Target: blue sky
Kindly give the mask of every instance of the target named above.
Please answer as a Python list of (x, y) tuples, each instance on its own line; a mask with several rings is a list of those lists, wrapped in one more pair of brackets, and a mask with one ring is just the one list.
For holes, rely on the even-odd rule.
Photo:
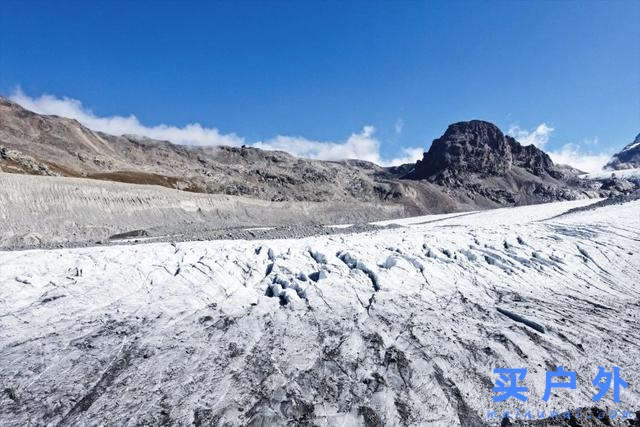
[[(0, 92), (40, 112), (77, 116), (86, 124), (112, 131), (136, 129), (154, 136), (175, 136), (176, 142), (207, 143), (245, 143), (285, 149), (304, 155), (329, 158), (346, 154), (387, 163), (425, 148), (453, 122), (477, 118), (487, 120), (576, 164), (582, 156), (591, 163), (631, 142), (640, 128), (640, 1), (586, 1), (310, 2), (144, 2), (38, 2), (6, 0), (0, 10)], [(183, 126), (198, 123), (187, 132)]]

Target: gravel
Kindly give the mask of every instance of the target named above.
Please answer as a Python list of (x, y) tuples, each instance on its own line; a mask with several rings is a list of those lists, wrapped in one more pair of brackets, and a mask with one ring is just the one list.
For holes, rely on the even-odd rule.
[(103, 240), (94, 240), (55, 242), (48, 242), (37, 244), (16, 244), (3, 248), (9, 250), (47, 249), (117, 245), (131, 245), (155, 242), (177, 242), (223, 240), (261, 240), (301, 238), (328, 235), (361, 233), (403, 227), (395, 224), (380, 226), (364, 223), (342, 227), (335, 227), (319, 225), (293, 225), (289, 226), (226, 228), (219, 229), (200, 226), (189, 229), (179, 229), (166, 226), (143, 230), (133, 230), (129, 232), (119, 233)]

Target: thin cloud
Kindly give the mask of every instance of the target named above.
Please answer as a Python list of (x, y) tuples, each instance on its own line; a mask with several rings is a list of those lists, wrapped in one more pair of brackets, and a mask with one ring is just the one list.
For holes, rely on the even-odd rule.
[(380, 142), (375, 136), (375, 130), (374, 126), (366, 125), (359, 133), (354, 133), (343, 143), (317, 141), (309, 140), (303, 137), (279, 136), (268, 141), (255, 143), (254, 147), (270, 150), (278, 150), (285, 151), (300, 157), (325, 160), (359, 159), (385, 166), (392, 166), (415, 161), (422, 156), (422, 148), (402, 148), (403, 156), (388, 160), (382, 158), (380, 152)]
[(395, 123), (394, 126), (395, 133), (399, 135), (402, 133), (404, 125), (404, 121), (402, 118), (398, 118)]
[(297, 156), (316, 159), (330, 160), (353, 159), (357, 159), (375, 162), (380, 162), (379, 149), (380, 143), (373, 135), (376, 129), (372, 126), (365, 126), (361, 132), (353, 134), (343, 143), (316, 141), (311, 140), (298, 136), (287, 136), (279, 135), (272, 139), (265, 142), (259, 142), (253, 145), (259, 148), (270, 150), (277, 150), (286, 151)]
[[(310, 140), (300, 136), (291, 136), (281, 135), (263, 142), (249, 143), (234, 133), (224, 134), (215, 128), (208, 128), (198, 123), (194, 123), (181, 127), (163, 124), (155, 126), (147, 126), (141, 123), (135, 115), (102, 117), (95, 114), (78, 100), (66, 97), (61, 98), (47, 94), (31, 98), (18, 87), (9, 98), (27, 109), (40, 114), (55, 115), (74, 119), (90, 129), (116, 135), (132, 134), (162, 140), (166, 140), (176, 144), (202, 146), (214, 146), (218, 145), (239, 146), (245, 144), (265, 149), (285, 151), (300, 157), (324, 160), (356, 159), (369, 161), (384, 166), (398, 165), (403, 163), (414, 162), (422, 156), (422, 148), (410, 147), (402, 148), (402, 155), (396, 158), (388, 159), (382, 158), (380, 151), (381, 143), (375, 136), (375, 127), (368, 125), (363, 127), (362, 131), (351, 134), (345, 142), (321, 141)], [(396, 129), (402, 129), (403, 122), (396, 123)]]
[(544, 147), (547, 143), (551, 134), (555, 129), (542, 122), (532, 131), (530, 131), (523, 129), (516, 125), (512, 125), (509, 129), (507, 133), (524, 145), (534, 145), (539, 148)]
[(183, 127), (179, 127), (162, 124), (155, 126), (144, 126), (135, 115), (124, 116), (99, 117), (82, 105), (81, 101), (66, 97), (60, 98), (47, 94), (34, 98), (27, 95), (18, 87), (10, 97), (10, 99), (25, 108), (40, 114), (54, 115), (74, 119), (90, 129), (116, 135), (133, 134), (161, 140), (166, 140), (176, 144), (204, 146), (213, 145), (225, 145), (236, 146), (244, 144), (244, 139), (234, 134), (224, 134), (215, 128), (207, 128), (197, 123), (188, 124)]
[(559, 151), (552, 151), (548, 153), (552, 160), (557, 164), (564, 164), (572, 166), (582, 171), (590, 173), (594, 173), (602, 171), (607, 163), (611, 158), (611, 154), (584, 152), (579, 145), (570, 143), (564, 145)]

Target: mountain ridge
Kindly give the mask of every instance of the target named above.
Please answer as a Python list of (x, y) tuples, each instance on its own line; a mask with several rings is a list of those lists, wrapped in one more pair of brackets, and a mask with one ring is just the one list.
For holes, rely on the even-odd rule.
[[(525, 147), (490, 123), (477, 120), (452, 124), (416, 165), (386, 168), (361, 160), (326, 161), (298, 158), (283, 151), (269, 151), (251, 147), (193, 147), (131, 135), (117, 136), (90, 130), (75, 120), (56, 116), (41, 115), (27, 110), (0, 96), (0, 171), (26, 174), (95, 179), (137, 184), (157, 185), (184, 191), (242, 196), (275, 202), (290, 201), (347, 203), (351, 204), (378, 202), (402, 205), (406, 215), (448, 212), (547, 202), (597, 196), (597, 190), (570, 180), (575, 176), (555, 166), (546, 154), (532, 146)], [(422, 173), (434, 169), (440, 168), (437, 174)], [(447, 155), (436, 155), (443, 148)], [(470, 156), (464, 160), (460, 153)]]

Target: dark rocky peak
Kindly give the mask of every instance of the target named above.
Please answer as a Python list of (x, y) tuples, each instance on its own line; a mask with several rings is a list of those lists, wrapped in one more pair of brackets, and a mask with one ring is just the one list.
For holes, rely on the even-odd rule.
[(560, 173), (554, 166), (548, 155), (533, 145), (523, 146), (511, 136), (504, 134), (498, 127), (491, 123), (479, 120), (451, 124), (441, 137), (433, 141), (431, 148), (416, 165), (415, 169), (405, 176), (412, 179), (426, 179), (443, 184), (459, 180), (470, 174), (486, 176), (504, 175), (515, 167), (522, 168), (537, 176), (549, 176), (558, 177)]
[(633, 142), (629, 144), (621, 151), (613, 156), (609, 163), (605, 167), (605, 169), (609, 169), (618, 170), (625, 169), (640, 168), (640, 134), (638, 134)]
[(551, 176), (557, 178), (561, 175), (551, 159), (545, 152), (533, 145), (524, 146), (510, 136), (506, 136), (510, 146), (512, 155), (512, 165), (525, 169), (537, 176)]

